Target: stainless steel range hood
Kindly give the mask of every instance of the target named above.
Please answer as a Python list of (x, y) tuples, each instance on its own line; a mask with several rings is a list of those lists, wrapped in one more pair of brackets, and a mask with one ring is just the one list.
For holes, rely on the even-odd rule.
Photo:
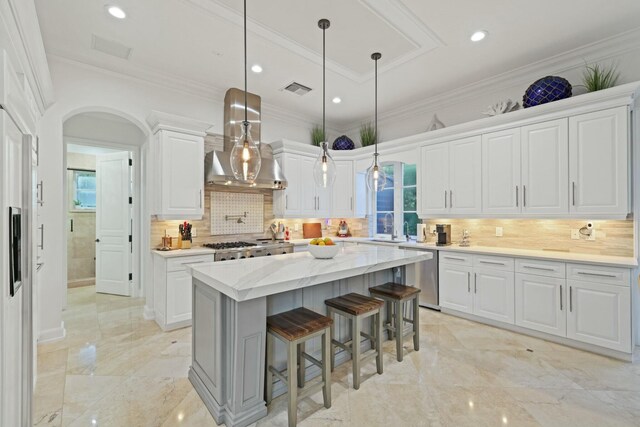
[[(287, 187), (287, 182), (279, 165), (276, 160), (272, 158), (271, 147), (267, 144), (259, 144), (261, 156), (261, 167), (257, 179), (252, 184), (237, 181), (232, 172), (230, 164), (230, 152), (234, 143), (242, 134), (241, 124), (244, 119), (244, 91), (234, 88), (230, 88), (225, 95), (224, 108), (224, 151), (215, 151), (208, 153), (205, 157), (205, 179), (207, 183), (254, 188), (283, 189)], [(251, 135), (254, 141), (260, 141), (261, 109), (261, 98), (255, 94), (247, 93), (248, 114), (247, 118), (251, 124)]]
[(232, 172), (230, 164), (230, 152), (212, 151), (205, 156), (205, 160), (206, 182), (212, 184), (236, 186), (255, 188), (283, 189), (287, 187), (287, 182), (278, 163), (275, 159), (262, 157), (261, 162), (261, 167), (257, 178), (253, 184), (244, 183), (236, 180)]

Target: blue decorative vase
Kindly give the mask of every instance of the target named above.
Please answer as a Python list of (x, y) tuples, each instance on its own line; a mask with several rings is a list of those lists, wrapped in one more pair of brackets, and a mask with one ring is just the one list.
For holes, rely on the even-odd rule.
[(346, 135), (342, 135), (335, 139), (332, 146), (333, 150), (352, 150), (356, 147), (355, 146), (354, 142), (348, 137)]
[(572, 86), (566, 79), (556, 76), (546, 76), (534, 82), (526, 91), (523, 97), (523, 104), (524, 108), (535, 106), (567, 98), (572, 97)]

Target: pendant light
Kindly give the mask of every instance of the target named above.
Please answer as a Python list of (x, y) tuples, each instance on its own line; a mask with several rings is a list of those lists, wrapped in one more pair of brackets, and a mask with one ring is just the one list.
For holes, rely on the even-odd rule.
[(247, 88), (247, 13), (246, 0), (244, 0), (244, 110), (245, 112), (242, 124), (242, 133), (239, 139), (235, 143), (230, 154), (230, 162), (232, 171), (236, 180), (246, 183), (253, 183), (258, 176), (261, 166), (261, 158), (259, 148), (253, 140), (251, 136), (251, 126), (248, 120)]
[(367, 171), (367, 176), (366, 180), (368, 188), (372, 191), (377, 192), (384, 190), (387, 182), (387, 178), (382, 167), (379, 166), (378, 159), (379, 156), (378, 151), (378, 107), (377, 103), (378, 75), (378, 69), (377, 65), (378, 61), (381, 57), (381, 53), (375, 52), (371, 56), (375, 63), (375, 149), (373, 163)]
[(325, 60), (326, 62), (325, 47), (325, 31), (330, 25), (330, 21), (326, 19), (322, 19), (318, 21), (319, 28), (322, 29), (323, 35), (323, 89), (322, 98), (323, 107), (322, 130), (323, 139), (325, 139), (321, 144), (322, 150), (314, 165), (313, 174), (316, 185), (321, 188), (328, 188), (333, 186), (336, 176), (336, 172), (335, 163), (328, 151), (328, 142), (326, 141), (325, 121), (326, 100), (325, 85), (326, 78), (325, 77), (326, 71)]

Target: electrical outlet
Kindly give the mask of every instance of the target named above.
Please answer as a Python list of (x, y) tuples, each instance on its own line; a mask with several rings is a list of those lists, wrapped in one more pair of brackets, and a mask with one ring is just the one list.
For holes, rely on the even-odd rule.
[(299, 223), (295, 223), (294, 226), (294, 231), (298, 232), (300, 227), (300, 224)]
[(191, 236), (193, 237), (197, 237), (197, 230), (196, 228), (192, 228), (191, 231)]
[(436, 227), (435, 225), (431, 225), (429, 228), (429, 232), (432, 234), (435, 234), (436, 232)]
[(596, 233), (597, 233), (595, 229), (592, 229), (591, 233), (587, 238), (588, 241), (595, 241), (596, 239)]
[(570, 230), (571, 234), (571, 239), (574, 240), (579, 240), (580, 238), (580, 234), (578, 229), (572, 229)]
[(331, 220), (330, 218), (326, 220), (326, 224), (328, 228), (329, 227), (331, 226)]
[(502, 237), (503, 235), (503, 227), (496, 227), (495, 233), (496, 237)]

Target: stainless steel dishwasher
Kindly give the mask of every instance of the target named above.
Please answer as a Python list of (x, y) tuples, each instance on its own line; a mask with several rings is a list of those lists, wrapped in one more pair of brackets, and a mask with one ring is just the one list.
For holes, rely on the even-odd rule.
[(429, 252), (434, 256), (430, 260), (419, 262), (413, 265), (406, 266), (405, 273), (405, 284), (417, 286), (422, 290), (419, 296), (419, 305), (431, 309), (440, 310), (439, 301), (438, 276), (438, 251), (434, 249), (429, 249), (417, 247), (408, 247), (406, 246), (402, 249)]

